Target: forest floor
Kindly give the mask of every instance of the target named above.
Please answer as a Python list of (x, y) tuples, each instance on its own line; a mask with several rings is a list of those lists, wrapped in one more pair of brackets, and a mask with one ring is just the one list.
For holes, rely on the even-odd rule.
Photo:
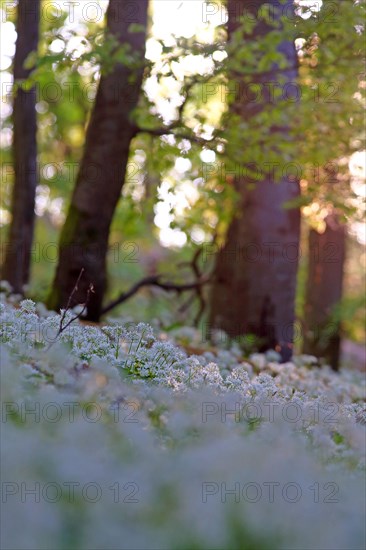
[(104, 325), (79, 323), (70, 311), (64, 319), (27, 299), (15, 307), (4, 299), (0, 306), (2, 428), (1, 473), (6, 482), (1, 510), (2, 548), (31, 550), (35, 548), (107, 548), (124, 548), (153, 550), (159, 548), (210, 550), (232, 549), (281, 550), (365, 548), (365, 489), (366, 383), (364, 373), (352, 365), (361, 365), (361, 346), (343, 346), (343, 353), (357, 354), (357, 361), (336, 373), (310, 355), (294, 356), (293, 361), (280, 365), (277, 352), (251, 353), (247, 359), (236, 342), (229, 346), (213, 333), (215, 345), (203, 341), (200, 330), (181, 326), (166, 332), (144, 323), (131, 323), (119, 317)]

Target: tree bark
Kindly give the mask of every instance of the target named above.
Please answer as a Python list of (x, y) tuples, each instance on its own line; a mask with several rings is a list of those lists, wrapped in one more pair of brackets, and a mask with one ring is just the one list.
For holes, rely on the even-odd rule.
[(36, 103), (37, 99), (35, 86), (27, 91), (20, 88), (15, 89), (17, 81), (25, 80), (30, 76), (31, 70), (24, 67), (24, 63), (31, 52), (37, 51), (39, 36), (40, 8), (40, 0), (28, 0), (18, 2), (17, 15), (17, 37), (14, 61), (13, 139), (14, 180), (11, 205), (12, 220), (11, 220), (2, 277), (10, 283), (15, 293), (23, 293), (23, 286), (28, 282), (30, 274), (31, 249), (33, 240), (34, 228), (34, 207), (37, 182)]
[[(91, 283), (94, 289), (87, 306), (87, 320), (98, 321), (101, 313), (102, 301), (106, 286), (106, 259), (111, 221), (123, 186), (128, 160), (130, 143), (136, 132), (136, 127), (131, 117), (138, 101), (143, 76), (148, 0), (134, 0), (135, 21), (127, 17), (122, 0), (110, 0), (107, 12), (107, 30), (114, 35), (120, 45), (129, 44), (139, 60), (138, 66), (131, 67), (118, 63), (109, 74), (101, 76), (95, 104), (87, 130), (84, 152), (70, 206), (60, 239), (59, 248), (59, 260), (53, 287), (48, 300), (48, 308), (57, 309), (65, 306), (80, 272), (83, 267), (84, 272), (75, 295), (75, 303), (84, 303), (88, 288)], [(129, 32), (130, 23), (140, 24), (145, 28), (145, 32)]]
[[(253, 178), (247, 178), (245, 167), (234, 177), (234, 184), (239, 195), (238, 210), (229, 227), (225, 246), (218, 252), (215, 269), (215, 280), (212, 291), (209, 326), (224, 330), (231, 338), (251, 333), (259, 339), (261, 351), (273, 347), (280, 352), (283, 360), (290, 359), (292, 352), (294, 313), (300, 227), (300, 213), (298, 209), (283, 209), (283, 203), (299, 196), (299, 182), (293, 178), (284, 178), (275, 183), (271, 171), (262, 170), (263, 178), (253, 186)], [(252, 74), (251, 83), (260, 85), (261, 101), (251, 102), (242, 97), (231, 105), (232, 112), (239, 114), (243, 123), (250, 126), (252, 118), (268, 107), (270, 99), (266, 93), (265, 82), (281, 82), (282, 86), (290, 82), (295, 83), (297, 76), (297, 55), (293, 41), (285, 38), (277, 49), (285, 56), (287, 68), (283, 69), (275, 66), (264, 74)], [(260, 42), (273, 29), (262, 20), (258, 22), (247, 41)], [(283, 125), (268, 128), (268, 135), (278, 143), (288, 140), (288, 125), (285, 121)], [(236, 21), (231, 22), (230, 13), (237, 13), (237, 0), (229, 0), (229, 38), (238, 25)], [(243, 0), (243, 7), (256, 15), (265, 2), (257, 0), (248, 4)], [(280, 152), (277, 159), (281, 170), (284, 164)], [(238, 83), (238, 76), (234, 74), (231, 78)], [(287, 8), (291, 8), (293, 2), (287, 2)], [(250, 150), (250, 140), (245, 146)], [(278, 6), (278, 1), (269, 3)]]
[(325, 219), (326, 227), (324, 232), (320, 233), (312, 228), (309, 233), (309, 262), (304, 311), (304, 330), (303, 353), (309, 354), (324, 358), (334, 370), (338, 370), (340, 354), (340, 323), (332, 317), (333, 309), (341, 301), (345, 255), (346, 231), (345, 225), (340, 223), (336, 213), (332, 212)]

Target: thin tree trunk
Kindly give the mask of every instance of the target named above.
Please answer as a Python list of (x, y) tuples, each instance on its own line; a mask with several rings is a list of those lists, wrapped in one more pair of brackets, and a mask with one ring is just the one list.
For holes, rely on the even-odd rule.
[(91, 283), (94, 288), (87, 307), (87, 319), (97, 322), (100, 316), (103, 297), (106, 286), (106, 258), (111, 221), (123, 186), (128, 161), (130, 142), (137, 132), (131, 116), (137, 104), (142, 82), (146, 34), (148, 0), (134, 0), (136, 23), (144, 27), (146, 32), (129, 32), (131, 18), (127, 17), (123, 0), (110, 0), (107, 12), (107, 30), (116, 37), (120, 45), (129, 44), (139, 59), (139, 64), (133, 68), (122, 64), (117, 64), (110, 73), (101, 77), (95, 104), (87, 131), (84, 152), (71, 203), (61, 235), (59, 247), (59, 261), (52, 290), (48, 300), (48, 306), (53, 309), (64, 307), (82, 268), (84, 272), (75, 295), (76, 304), (85, 301), (88, 287)]
[[(27, 91), (19, 88), (15, 91), (13, 105), (13, 142), (14, 182), (12, 196), (11, 211), (12, 215), (2, 277), (9, 282), (16, 293), (22, 293), (24, 285), (28, 282), (30, 274), (31, 249), (33, 240), (34, 228), (34, 206), (37, 181), (36, 104), (36, 89), (34, 87)], [(31, 70), (24, 67), (25, 61), (31, 52), (37, 51), (39, 38), (40, 0), (28, 0), (18, 2), (17, 21), (17, 38), (14, 62), (14, 85), (19, 80), (25, 80), (30, 76)]]
[[(245, 166), (235, 178), (234, 183), (240, 198), (237, 212), (229, 228), (225, 245), (218, 254), (215, 269), (215, 280), (212, 291), (209, 325), (224, 330), (231, 338), (251, 333), (260, 339), (260, 349), (276, 348), (281, 354), (283, 360), (288, 360), (292, 353), (294, 310), (300, 227), (300, 213), (298, 209), (283, 209), (283, 203), (299, 196), (299, 182), (292, 178), (284, 178), (275, 184), (270, 169), (267, 174), (262, 165), (263, 179), (253, 186), (253, 178), (245, 177)], [(297, 80), (297, 56), (293, 41), (285, 38), (278, 49), (286, 58), (288, 68), (280, 69), (275, 66), (264, 75), (254, 74), (250, 83), (260, 85), (262, 101), (248, 102), (243, 95), (231, 107), (233, 112), (240, 115), (243, 123), (250, 126), (250, 119), (268, 107), (269, 100), (264, 83), (281, 81), (281, 86)], [(248, 41), (260, 42), (273, 28), (260, 21), (255, 27)], [(269, 137), (276, 136), (276, 142), (288, 141), (288, 128), (286, 123), (282, 126), (268, 128)], [(230, 13), (237, 13), (237, 0), (229, 0), (229, 37), (237, 26), (237, 22), (230, 22)], [(264, 0), (253, 1), (248, 4), (243, 0), (243, 7), (257, 14)], [(284, 163), (279, 153), (278, 162), (281, 171)], [(238, 81), (238, 76), (234, 74), (231, 79)], [(250, 140), (245, 146), (250, 150)], [(278, 1), (269, 3), (278, 6)], [(291, 7), (292, 3), (288, 2), (287, 7)]]
[(326, 227), (324, 232), (320, 233), (312, 228), (309, 233), (309, 262), (304, 311), (304, 333), (303, 352), (309, 354), (324, 358), (336, 371), (339, 367), (340, 345), (340, 327), (338, 322), (332, 317), (333, 309), (341, 301), (345, 255), (346, 231), (345, 225), (340, 223), (336, 213), (332, 212), (325, 219)]

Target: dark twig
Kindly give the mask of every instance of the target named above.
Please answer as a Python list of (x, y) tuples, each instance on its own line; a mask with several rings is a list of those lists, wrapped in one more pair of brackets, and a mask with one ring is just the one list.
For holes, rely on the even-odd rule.
[(156, 275), (143, 278), (132, 286), (128, 291), (121, 293), (119, 297), (111, 302), (102, 309), (102, 314), (106, 314), (118, 305), (126, 301), (138, 292), (140, 288), (147, 286), (155, 286), (164, 290), (176, 292), (179, 294), (183, 292), (195, 289), (207, 284), (211, 281), (211, 275), (203, 277), (196, 281), (190, 283), (180, 284), (169, 282), (161, 282), (162, 275)]
[[(185, 97), (178, 108), (178, 117), (170, 124), (165, 126), (152, 128), (146, 128), (139, 126), (135, 126), (135, 131), (138, 132), (147, 133), (153, 136), (173, 135), (176, 139), (185, 139), (204, 147), (211, 143), (214, 144), (220, 143), (225, 144), (218, 131), (210, 138), (206, 139), (197, 135), (192, 130), (191, 133), (184, 123), (183, 119), (184, 115), (184, 110), (190, 98), (191, 92), (195, 85), (204, 84), (213, 77), (211, 75), (208, 79), (200, 76), (197, 78), (193, 78), (188, 81), (181, 93)], [(219, 156), (224, 156), (221, 152), (215, 150), (215, 153)]]
[(178, 310), (179, 314), (184, 314), (189, 308), (194, 301), (194, 300), (196, 297), (196, 293), (192, 293), (189, 297), (186, 302), (185, 302), (180, 306)]
[[(149, 134), (153, 136), (173, 135), (176, 138), (181, 139), (185, 139), (192, 142), (202, 146), (205, 146), (218, 140), (217, 139), (216, 135), (208, 139), (203, 138), (192, 133), (179, 131), (173, 131), (180, 127), (176, 124), (172, 124), (172, 125), (160, 128), (145, 128), (139, 127), (138, 131)], [(223, 154), (215, 150), (215, 153), (219, 156), (223, 156)]]
[(82, 277), (84, 271), (83, 267), (80, 272), (77, 280), (69, 296), (68, 301), (60, 320), (60, 323), (58, 335), (62, 332), (63, 328), (62, 328), (66, 315), (68, 311), (71, 307), (72, 301), (75, 293), (77, 292), (79, 283)]
[(67, 304), (61, 316), (58, 331), (54, 340), (50, 344), (47, 349), (47, 352), (60, 335), (63, 332), (76, 320), (81, 318), (88, 305), (90, 297), (90, 294), (94, 292), (93, 284), (91, 283), (88, 288), (85, 302), (79, 305), (83, 306), (81, 311), (73, 317), (64, 325), (64, 323), (67, 313), (71, 308), (74, 295), (78, 290), (78, 286), (84, 272), (84, 268), (82, 268), (79, 275), (74, 287), (69, 296)]
[[(199, 309), (194, 319), (193, 324), (197, 327), (200, 320), (204, 312), (206, 306), (206, 302), (204, 296), (202, 286), (198, 286), (197, 288), (193, 289), (194, 291), (193, 295), (188, 299), (186, 303), (182, 305), (179, 311), (182, 313), (187, 310), (193, 301), (196, 296), (199, 301), (200, 305)], [(184, 262), (180, 264), (182, 266), (187, 265), (192, 269), (195, 276), (197, 280), (201, 279), (203, 275), (200, 269), (198, 262), (201, 255), (203, 251), (203, 247), (199, 247), (195, 252), (194, 256), (190, 262)]]

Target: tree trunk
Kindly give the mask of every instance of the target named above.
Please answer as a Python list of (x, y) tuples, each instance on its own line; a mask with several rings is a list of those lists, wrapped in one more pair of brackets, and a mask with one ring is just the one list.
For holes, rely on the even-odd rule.
[[(94, 289), (87, 307), (87, 320), (98, 321), (100, 316), (103, 297), (106, 286), (106, 258), (111, 221), (123, 186), (128, 160), (130, 143), (137, 131), (131, 116), (137, 104), (143, 76), (148, 0), (134, 0), (136, 21), (126, 16), (126, 11), (121, 0), (110, 0), (107, 12), (107, 30), (114, 35), (120, 45), (129, 44), (133, 53), (138, 57), (138, 65), (131, 67), (118, 63), (110, 73), (101, 77), (95, 104), (87, 130), (84, 152), (70, 206), (60, 239), (59, 248), (59, 261), (52, 290), (48, 300), (48, 306), (52, 309), (58, 309), (65, 306), (82, 268), (84, 272), (75, 295), (75, 303), (84, 303), (88, 288), (91, 283)], [(145, 28), (145, 32), (128, 32), (132, 22), (141, 25)]]
[(34, 231), (34, 208), (37, 180), (36, 105), (36, 91), (35, 86), (27, 91), (20, 88), (15, 89), (16, 81), (28, 79), (32, 70), (24, 68), (25, 61), (31, 52), (37, 51), (39, 38), (40, 0), (28, 0), (18, 3), (17, 20), (17, 39), (14, 60), (14, 85), (13, 118), (13, 144), (14, 178), (11, 207), (12, 218), (10, 226), (2, 277), (10, 283), (15, 293), (23, 293), (23, 286), (29, 281), (30, 271), (31, 250)]
[[(283, 209), (283, 203), (299, 196), (299, 182), (294, 178), (283, 178), (275, 183), (271, 170), (260, 170), (263, 176), (253, 187), (253, 178), (247, 178), (244, 165), (233, 181), (240, 198), (237, 212), (229, 228), (225, 246), (218, 252), (215, 269), (215, 280), (212, 291), (209, 326), (224, 330), (231, 338), (251, 333), (259, 339), (261, 351), (273, 347), (280, 352), (283, 360), (290, 359), (292, 352), (295, 295), (300, 227), (300, 213), (298, 209)], [(251, 125), (251, 118), (261, 113), (271, 102), (264, 83), (281, 81), (281, 87), (297, 80), (297, 54), (292, 40), (285, 38), (277, 49), (285, 56), (287, 68), (283, 69), (275, 66), (263, 74), (258, 73), (251, 76), (251, 84), (260, 85), (261, 101), (249, 101), (241, 94), (230, 107), (233, 113), (239, 114), (244, 125)], [(288, 122), (268, 128), (268, 138), (278, 143), (288, 141)], [(248, 39), (249, 44), (263, 40), (273, 28), (261, 21), (256, 26)], [(230, 21), (230, 13), (237, 13), (237, 0), (229, 0), (229, 37), (239, 24)], [(263, 0), (256, 0), (248, 4), (243, 0), (246, 11), (253, 11), (256, 15), (263, 4)], [(279, 152), (277, 160), (281, 171), (284, 164)], [(250, 136), (246, 146), (249, 152), (252, 146), (258, 148), (258, 144), (251, 145)], [(232, 77), (238, 84), (238, 76), (233, 73)], [(287, 8), (291, 8), (292, 3), (288, 1)], [(269, 3), (278, 6), (278, 1)]]
[(326, 228), (323, 234), (311, 229), (309, 235), (309, 262), (304, 313), (304, 333), (303, 352), (309, 354), (324, 358), (330, 364), (334, 370), (338, 370), (340, 353), (340, 325), (332, 316), (333, 309), (340, 301), (342, 297), (342, 288), (345, 257), (346, 227), (340, 223), (334, 211), (325, 218)]

